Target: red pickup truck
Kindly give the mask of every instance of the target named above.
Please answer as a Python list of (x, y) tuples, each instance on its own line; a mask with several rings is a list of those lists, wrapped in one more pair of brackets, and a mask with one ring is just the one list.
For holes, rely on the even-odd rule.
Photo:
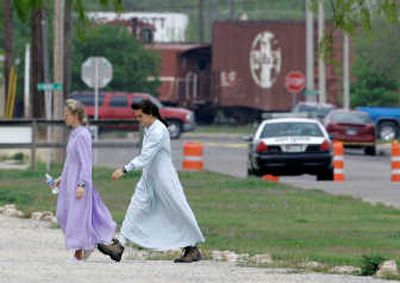
[[(194, 113), (191, 111), (183, 108), (167, 107), (163, 106), (155, 97), (145, 93), (112, 92), (101, 92), (99, 95), (99, 99), (98, 106), (99, 104), (98, 115), (100, 120), (111, 119), (135, 119), (134, 113), (129, 106), (134, 102), (139, 102), (143, 100), (149, 100), (158, 106), (161, 116), (168, 122), (171, 138), (178, 139), (182, 132), (193, 131), (196, 126), (194, 119)], [(95, 98), (93, 92), (73, 92), (69, 98), (75, 99), (81, 101), (85, 107), (85, 111), (89, 118), (93, 118), (95, 114)]]

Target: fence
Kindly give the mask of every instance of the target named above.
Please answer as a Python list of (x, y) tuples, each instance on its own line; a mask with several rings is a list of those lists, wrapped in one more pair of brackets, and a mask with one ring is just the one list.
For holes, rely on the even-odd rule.
[[(63, 120), (55, 120), (33, 119), (29, 120), (25, 119), (14, 119), (12, 120), (0, 120), (0, 149), (31, 149), (31, 167), (34, 171), (36, 168), (36, 151), (40, 148), (65, 148), (67, 144), (67, 139), (63, 138), (63, 142), (41, 141), (38, 135), (40, 131), (39, 128), (43, 125), (47, 127), (60, 126), (67, 130)], [(132, 120), (89, 120), (89, 126), (97, 126), (103, 129), (120, 129), (134, 131), (139, 134), (139, 126), (137, 122)], [(138, 142), (130, 141), (120, 141), (94, 140), (92, 144), (94, 148), (107, 148), (138, 147), (140, 144), (140, 137)], [(18, 138), (15, 139), (7, 137), (6, 130), (12, 127), (19, 130), (20, 130)]]

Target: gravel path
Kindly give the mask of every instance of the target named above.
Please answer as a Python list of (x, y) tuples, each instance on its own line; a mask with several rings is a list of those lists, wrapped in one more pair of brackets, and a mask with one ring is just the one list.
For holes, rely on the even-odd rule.
[(98, 283), (143, 282), (225, 282), (233, 283), (254, 282), (286, 283), (291, 282), (357, 283), (366, 282), (394, 282), (364, 277), (358, 277), (339, 275), (330, 275), (311, 273), (292, 273), (288, 270), (280, 269), (250, 268), (238, 267), (231, 263), (206, 261), (192, 264), (175, 264), (170, 261), (140, 260), (123, 259), (122, 263), (114, 263), (96, 251), (86, 263), (71, 263), (67, 260), (73, 255), (63, 249), (63, 236), (60, 230), (51, 228), (47, 222), (0, 216), (0, 282), (36, 283), (52, 282), (94, 282)]

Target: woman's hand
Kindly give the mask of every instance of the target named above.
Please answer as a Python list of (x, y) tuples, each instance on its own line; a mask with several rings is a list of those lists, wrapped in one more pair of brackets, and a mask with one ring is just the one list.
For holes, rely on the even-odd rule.
[(84, 187), (80, 186), (78, 186), (75, 192), (76, 198), (81, 199), (84, 195), (85, 191)]
[(112, 180), (115, 180), (113, 181), (117, 180), (124, 175), (124, 173), (122, 169), (120, 168), (119, 168), (115, 170), (112, 175)]

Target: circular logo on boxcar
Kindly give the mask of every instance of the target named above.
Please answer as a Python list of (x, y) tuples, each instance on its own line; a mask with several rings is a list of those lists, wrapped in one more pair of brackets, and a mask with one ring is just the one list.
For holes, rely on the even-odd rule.
[(251, 49), (250, 54), (250, 68), (253, 79), (257, 85), (263, 88), (270, 88), (274, 83), (281, 70), (281, 52), (278, 41), (275, 37), (274, 34), (268, 31), (260, 33), (254, 38)]

